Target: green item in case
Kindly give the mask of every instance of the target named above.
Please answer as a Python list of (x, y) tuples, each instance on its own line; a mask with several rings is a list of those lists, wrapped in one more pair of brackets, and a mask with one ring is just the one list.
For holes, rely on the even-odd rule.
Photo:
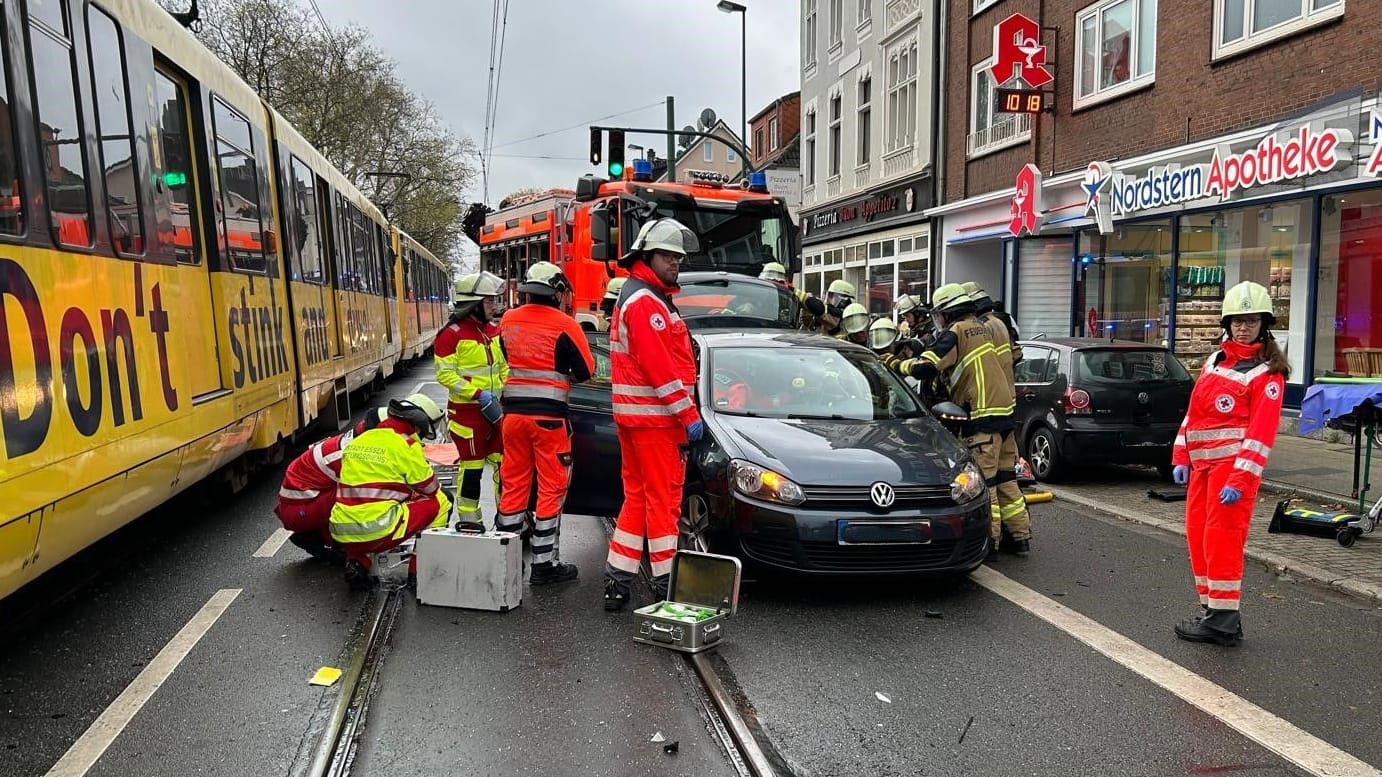
[(652, 614), (657, 616), (689, 623), (694, 623), (710, 619), (717, 613), (712, 609), (688, 605), (684, 605), (671, 602), (663, 602)]

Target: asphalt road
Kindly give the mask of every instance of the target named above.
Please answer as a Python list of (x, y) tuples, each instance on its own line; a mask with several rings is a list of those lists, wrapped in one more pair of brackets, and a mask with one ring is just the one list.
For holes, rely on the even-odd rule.
[[(1283, 730), (1317, 736), (1314, 753), (1338, 750), (1382, 768), (1382, 739), (1375, 730), (1382, 691), (1373, 666), (1382, 610), (1249, 566), (1244, 599), (1245, 642), (1232, 650), (1179, 642), (1169, 627), (1194, 611), (1193, 589), (1179, 539), (1054, 503), (1036, 507), (1034, 553), (1027, 559), (1006, 558), (975, 579), (947, 584), (905, 580), (749, 580), (715, 661), (741, 695), (741, 706), (770, 749), (795, 775), (1054, 775), (1309, 774), (1281, 755)], [(335, 693), (306, 683), (319, 666), (339, 665), (364, 599), (346, 592), (338, 569), (312, 561), (288, 544), (266, 559), (253, 556), (277, 526), (270, 511), (278, 481), (268, 476), (232, 500), (177, 500), (0, 608), (0, 775), (45, 775), (217, 592), (238, 592), (84, 773), (95, 775), (287, 775), (310, 742), (308, 731)], [(528, 592), (520, 609), (503, 615), (404, 605), (367, 723), (355, 774), (734, 774), (703, 713), (699, 688), (678, 657), (630, 642), (630, 616), (607, 616), (598, 607), (604, 531), (596, 520), (577, 516), (563, 533), (564, 556), (582, 566), (577, 583)], [(1031, 602), (1053, 602), (1277, 717), (1276, 734), (1253, 739), (992, 590), (1009, 582)], [(647, 740), (658, 732), (681, 743), (674, 757)], [(410, 392), (416, 381), (404, 379), (392, 393)]]

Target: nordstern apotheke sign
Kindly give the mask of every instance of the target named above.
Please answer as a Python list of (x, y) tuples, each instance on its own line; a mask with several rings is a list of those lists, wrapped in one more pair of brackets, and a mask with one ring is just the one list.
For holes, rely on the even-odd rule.
[(1228, 145), (1219, 145), (1209, 163), (1182, 166), (1173, 164), (1149, 169), (1143, 176), (1113, 173), (1109, 189), (1112, 211), (1115, 216), (1125, 216), (1138, 212), (1213, 197), (1228, 201), (1234, 192), (1328, 172), (1352, 160), (1353, 133), (1345, 129), (1321, 127), (1311, 124), (1284, 133), (1264, 137), (1252, 148), (1234, 153)]

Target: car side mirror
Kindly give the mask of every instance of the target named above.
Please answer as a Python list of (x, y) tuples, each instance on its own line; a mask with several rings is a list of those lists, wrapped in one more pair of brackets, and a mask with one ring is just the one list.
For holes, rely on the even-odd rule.
[(970, 413), (956, 403), (949, 401), (945, 401), (932, 406), (931, 412), (941, 420), (950, 421), (968, 421), (970, 417)]
[(611, 205), (615, 200), (605, 200), (594, 204), (589, 211), (589, 222), (591, 241), (590, 256), (592, 260), (609, 262), (617, 258), (617, 247), (613, 245), (611, 223)]

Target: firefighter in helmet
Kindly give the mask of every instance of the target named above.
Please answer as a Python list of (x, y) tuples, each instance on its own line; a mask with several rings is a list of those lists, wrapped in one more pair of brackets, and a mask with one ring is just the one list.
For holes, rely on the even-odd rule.
[(608, 330), (614, 306), (618, 299), (620, 291), (626, 280), (625, 276), (618, 276), (609, 280), (599, 305), (602, 316), (602, 331)]
[(891, 318), (881, 317), (869, 326), (867, 335), (868, 345), (881, 359), (891, 355), (894, 347), (899, 339), (899, 331), (897, 326)]
[(865, 346), (868, 342), (868, 332), (871, 321), (871, 317), (866, 307), (858, 303), (850, 303), (842, 312), (840, 323), (840, 331), (836, 336), (837, 338)]
[(499, 337), (499, 326), (493, 321), (503, 310), (504, 280), (487, 271), (465, 275), (456, 283), (456, 301), (447, 325), (438, 333), (434, 342), (436, 381), (448, 390), (449, 431), (458, 451), (460, 476), (457, 496), (458, 524), (483, 525), (480, 513), (481, 480), (486, 462), (494, 466), (493, 480), (497, 498), (502, 444), (499, 401), (509, 370)]

